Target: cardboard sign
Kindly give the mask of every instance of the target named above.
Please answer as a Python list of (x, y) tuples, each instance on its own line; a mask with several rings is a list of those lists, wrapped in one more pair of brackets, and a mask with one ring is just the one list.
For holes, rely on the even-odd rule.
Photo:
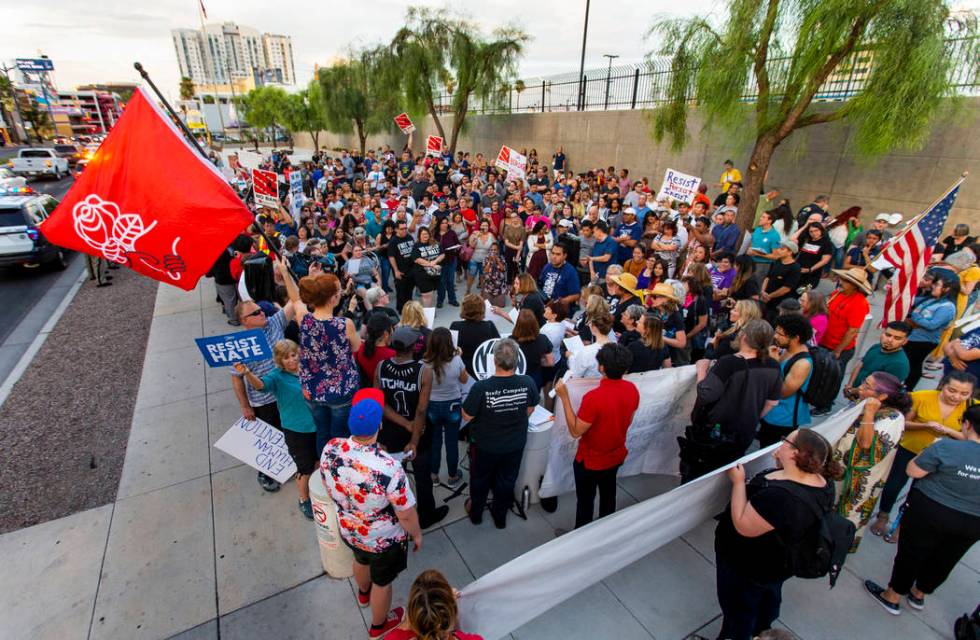
[(247, 421), (242, 417), (215, 443), (215, 447), (282, 483), (288, 482), (296, 472), (297, 468), (288, 451), (282, 431), (259, 419)]
[(394, 117), (394, 120), (404, 134), (409, 134), (415, 131), (416, 128), (407, 114), (403, 112)]
[(513, 180), (524, 179), (526, 175), (527, 160), (525, 156), (513, 149), (504, 145), (501, 149), (495, 161), (495, 166), (507, 172), (507, 180)]
[(665, 171), (664, 181), (658, 193), (658, 197), (665, 197), (692, 204), (702, 180), (698, 177), (678, 172), (669, 168)]
[(277, 209), (279, 204), (278, 191), (278, 177), (275, 172), (253, 169), (252, 173), (253, 191), (256, 204), (260, 206), (265, 206)]
[(440, 156), (443, 144), (443, 138), (438, 136), (431, 135), (427, 137), (426, 144), (426, 155)]
[(294, 169), (289, 175), (290, 202), (293, 215), (298, 221), (301, 212), (302, 206), (305, 201), (305, 197), (303, 189), (303, 178), (302, 173), (299, 169)]
[(273, 354), (264, 333), (260, 328), (247, 331), (194, 339), (209, 367), (220, 367), (231, 366), (239, 362), (244, 363), (252, 361), (270, 359)]

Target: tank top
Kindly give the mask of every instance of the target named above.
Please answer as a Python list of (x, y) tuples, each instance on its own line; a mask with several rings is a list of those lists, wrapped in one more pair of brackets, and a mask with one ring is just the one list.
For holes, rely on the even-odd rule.
[(311, 314), (306, 314), (301, 321), (300, 328), (301, 353), (300, 358), (300, 379), (304, 390), (308, 393), (311, 400), (332, 404), (339, 404), (349, 401), (358, 388), (359, 374), (349, 340), (346, 334), (346, 318), (317, 319)]
[[(379, 384), (384, 396), (385, 405), (393, 409), (408, 421), (414, 421), (420, 396), (421, 384), (422, 362), (415, 360), (399, 363), (391, 358), (380, 363), (378, 367)], [(387, 420), (383, 420), (379, 441), (389, 452), (401, 451), (411, 438), (410, 432), (403, 427)]]

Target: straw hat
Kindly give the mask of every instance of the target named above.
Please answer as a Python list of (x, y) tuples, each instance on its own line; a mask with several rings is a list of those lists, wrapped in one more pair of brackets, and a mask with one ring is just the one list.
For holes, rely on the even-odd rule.
[(646, 294), (652, 296), (661, 296), (672, 300), (675, 302), (680, 302), (676, 294), (674, 287), (664, 281), (656, 284), (653, 289), (646, 290)]
[(613, 282), (633, 295), (637, 297), (642, 297), (642, 293), (636, 289), (638, 282), (635, 275), (628, 273), (623, 273), (621, 274), (612, 276), (608, 278), (611, 282)]
[(872, 289), (868, 279), (866, 270), (862, 268), (852, 268), (847, 270), (839, 269), (831, 269), (840, 278), (847, 280), (855, 285), (867, 295), (872, 294)]

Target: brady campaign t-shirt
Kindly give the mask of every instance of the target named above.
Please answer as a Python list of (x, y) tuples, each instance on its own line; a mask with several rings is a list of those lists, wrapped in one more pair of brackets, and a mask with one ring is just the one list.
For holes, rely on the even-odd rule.
[(472, 417), (472, 437), (477, 448), (493, 453), (509, 453), (522, 450), (526, 442), (528, 425), (528, 409), (533, 407), (539, 402), (539, 392), (533, 380), (527, 375), (514, 374), (510, 376), (495, 376), (475, 383), (463, 403), (463, 410)]

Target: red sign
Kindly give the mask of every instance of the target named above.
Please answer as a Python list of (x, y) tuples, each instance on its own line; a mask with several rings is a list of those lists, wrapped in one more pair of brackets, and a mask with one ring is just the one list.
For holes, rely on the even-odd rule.
[(416, 129), (414, 125), (407, 114), (403, 112), (395, 117), (394, 120), (404, 134), (412, 133)]
[(257, 205), (270, 207), (274, 209), (278, 209), (279, 202), (278, 193), (278, 177), (275, 172), (256, 169), (252, 169), (253, 190), (255, 201)]
[(151, 278), (190, 290), (211, 267), (218, 256), (254, 218), (217, 168), (198, 153), (154, 102), (137, 89), (124, 112), (84, 171), (50, 217), (40, 225), (41, 232), (53, 244), (99, 257), (128, 267)]
[(426, 146), (426, 155), (440, 156), (443, 144), (443, 138), (438, 136), (431, 135), (427, 137)]

